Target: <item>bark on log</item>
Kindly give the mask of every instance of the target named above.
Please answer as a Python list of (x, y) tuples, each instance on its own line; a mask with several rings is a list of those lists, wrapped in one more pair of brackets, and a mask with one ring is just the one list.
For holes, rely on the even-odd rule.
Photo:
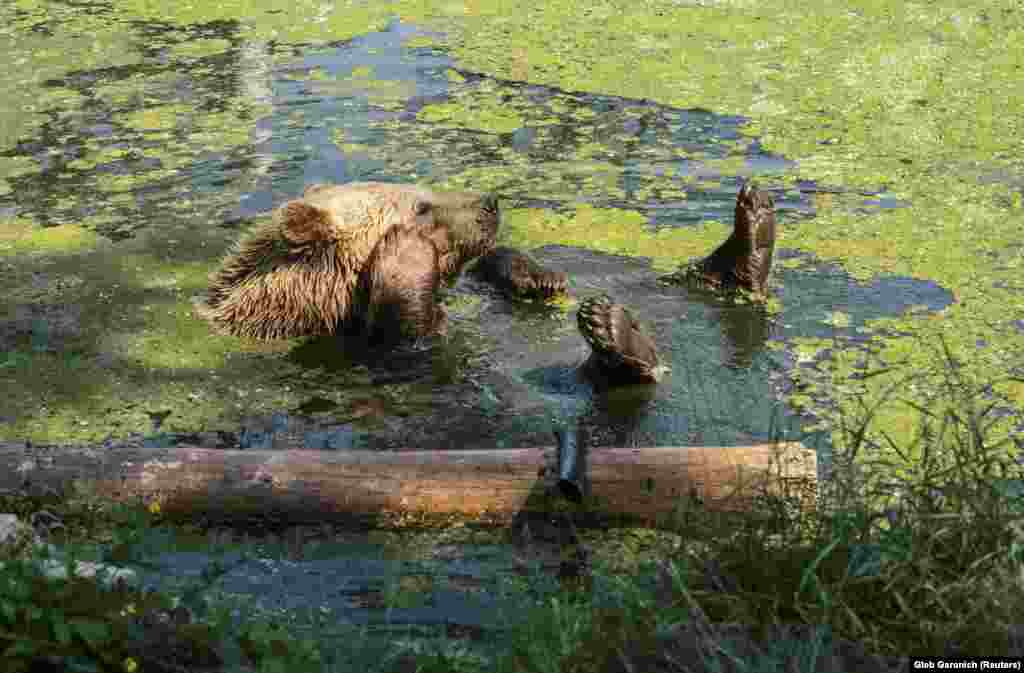
[[(266, 514), (304, 521), (415, 511), (509, 518), (523, 511), (540, 511), (567, 506), (555, 487), (558, 471), (556, 448), (423, 451), (224, 450), (183, 447), (174, 448), (44, 449), (0, 446), (0, 489), (16, 489), (26, 480), (56, 488), (76, 479), (109, 498), (156, 498), (164, 509), (220, 516)], [(749, 498), (735, 496), (736, 490), (764, 484), (775, 493), (786, 482), (798, 481), (813, 489), (816, 482), (816, 453), (796, 442), (734, 447), (595, 448), (587, 451), (586, 474), (589, 490), (582, 507), (649, 520), (670, 513), (681, 497), (696, 496), (710, 509), (742, 509), (750, 506)]]

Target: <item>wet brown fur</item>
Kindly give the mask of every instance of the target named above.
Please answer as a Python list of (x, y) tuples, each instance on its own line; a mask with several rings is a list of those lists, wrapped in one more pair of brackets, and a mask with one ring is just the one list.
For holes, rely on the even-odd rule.
[(220, 329), (237, 336), (265, 339), (336, 334), (339, 330), (355, 329), (377, 340), (421, 336), (441, 331), (445, 314), (435, 300), (441, 277), (456, 273), (466, 261), (493, 248), (499, 220), (496, 196), (470, 192), (442, 193), (411, 185), (366, 182), (341, 185), (311, 185), (300, 198), (283, 204), (269, 221), (241, 238), (211, 278), (207, 303), (200, 312)]
[(568, 286), (568, 278), (565, 272), (547, 270), (525, 253), (512, 248), (501, 246), (482, 257), (472, 271), (482, 279), (494, 285), (507, 294), (513, 296), (546, 300), (556, 296), (566, 294)]
[(727, 240), (706, 258), (664, 278), (669, 282), (693, 282), (710, 287), (723, 289), (738, 288), (761, 294), (765, 292), (772, 265), (776, 234), (776, 223), (773, 199), (768, 192), (759, 190), (751, 183), (746, 183), (737, 194), (734, 219), (734, 230)]
[(592, 349), (592, 353), (584, 367), (596, 370), (610, 382), (615, 384), (634, 383), (653, 383), (659, 379), (658, 367), (659, 359), (657, 348), (653, 340), (645, 333), (626, 307), (616, 303), (606, 295), (599, 295), (582, 300), (577, 313), (577, 321), (580, 332)]

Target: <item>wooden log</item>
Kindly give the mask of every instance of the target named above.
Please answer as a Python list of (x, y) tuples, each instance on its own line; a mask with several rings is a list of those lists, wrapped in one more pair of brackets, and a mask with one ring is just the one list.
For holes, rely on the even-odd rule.
[[(168, 448), (44, 449), (0, 446), (0, 488), (16, 489), (25, 479), (58, 489), (73, 479), (107, 497), (156, 499), (164, 509), (216, 516), (271, 514), (293, 521), (325, 520), (340, 515), (373, 516), (411, 511), (511, 517), (520, 512), (566, 507), (557, 490), (557, 451), (553, 448), (421, 451), (222, 450), (186, 447)], [(697, 496), (710, 509), (743, 509), (750, 499), (734, 492), (764, 485), (772, 493), (793, 479), (812, 486), (816, 483), (816, 453), (796, 442), (732, 447), (595, 448), (588, 450), (586, 461), (587, 494), (581, 506), (648, 520), (669, 513), (682, 497)]]

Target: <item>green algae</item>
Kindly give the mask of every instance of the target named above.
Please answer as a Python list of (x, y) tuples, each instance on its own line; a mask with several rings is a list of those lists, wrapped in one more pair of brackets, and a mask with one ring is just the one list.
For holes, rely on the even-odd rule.
[(135, 154), (132, 150), (119, 147), (102, 147), (98, 143), (94, 143), (89, 149), (91, 150), (84, 156), (67, 162), (66, 167), (79, 171), (88, 171), (100, 166), (114, 163), (131, 157)]
[(512, 209), (503, 214), (504, 230), (499, 234), (503, 242), (514, 247), (527, 248), (550, 244), (560, 244), (584, 247), (608, 253), (650, 258), (653, 268), (664, 271), (674, 270), (681, 262), (705, 254), (712, 245), (721, 241), (732, 227), (709, 220), (700, 227), (654, 230), (647, 225), (647, 218), (636, 211), (597, 208), (584, 204), (576, 206), (573, 212), (564, 214), (540, 209)]
[[(139, 174), (117, 175), (101, 175), (96, 180), (97, 187), (104, 192), (130, 192), (145, 184), (168, 177), (175, 174), (174, 170), (166, 169), (164, 170), (154, 170)], [(128, 196), (123, 200), (127, 203), (132, 197)]]
[(216, 3), (190, 2), (167, 4), (153, 3), (146, 0), (127, 0), (117, 5), (118, 13), (141, 20), (164, 22), (174, 25), (185, 26), (222, 21), (235, 23), (240, 36), (253, 41), (276, 41), (304, 44), (333, 42), (352, 38), (374, 30), (381, 30), (394, 14), (395, 8), (352, 0), (338, 2), (327, 5), (311, 2), (294, 2), (290, 0), (228, 0)]
[(11, 193), (14, 189), (9, 185), (8, 179), (35, 172), (36, 168), (34, 160), (28, 157), (22, 156), (0, 158), (0, 196)]
[(597, 161), (561, 162), (530, 162), (520, 155), (508, 157), (509, 161), (500, 167), (484, 167), (467, 169), (442, 182), (452, 188), (466, 189), (471, 186), (475, 189), (500, 191), (514, 189), (530, 192), (535, 198), (561, 198), (568, 193), (575, 194), (580, 198), (625, 198), (625, 192), (621, 186), (622, 168), (610, 163)]
[(462, 128), (471, 128), (493, 133), (509, 133), (519, 128), (524, 124), (522, 118), (515, 114), (508, 111), (505, 107), (489, 100), (489, 105), (485, 104), (469, 107), (459, 103), (447, 103), (430, 105), (423, 108), (417, 116), (421, 120), (434, 123), (441, 123)]
[(182, 116), (191, 111), (190, 106), (178, 104), (163, 105), (148, 107), (132, 113), (121, 115), (118, 120), (125, 126), (142, 132), (155, 131), (164, 131), (173, 129), (183, 122)]
[(129, 65), (141, 62), (141, 55), (135, 49), (125, 49), (123, 31), (98, 16), (83, 14), (68, 6), (43, 1), (17, 0), (0, 5), (0, 23), (6, 27), (4, 39), (0, 39), (0, 60), (9, 65), (5, 70), (5, 94), (0, 101), (0, 148), (11, 148), (19, 139), (32, 134), (47, 121), (46, 112), (51, 109), (76, 110), (82, 103), (82, 94), (56, 83), (72, 70)]
[(93, 89), (93, 95), (95, 99), (104, 101), (113, 106), (120, 108), (130, 104), (140, 108), (149, 105), (160, 104), (165, 98), (164, 94), (172, 91), (176, 82), (180, 81), (180, 75), (172, 70), (161, 72), (138, 72), (130, 74), (122, 79), (98, 83)]
[(104, 240), (92, 232), (78, 225), (69, 224), (42, 229), (38, 228), (30, 221), (22, 219), (13, 218), (0, 221), (0, 255), (6, 257), (28, 255), (39, 257), (49, 257), (79, 253), (93, 249)]
[(832, 311), (822, 322), (825, 324), (835, 327), (848, 327), (850, 323), (850, 318), (848, 314), (840, 311)]
[(203, 40), (193, 40), (172, 45), (168, 50), (170, 55), (174, 58), (179, 59), (198, 59), (213, 55), (223, 53), (232, 47), (231, 42), (224, 39), (205, 39)]
[(189, 148), (197, 152), (212, 151), (225, 151), (235, 147), (244, 145), (250, 141), (251, 126), (249, 121), (241, 119), (242, 116), (248, 117), (255, 110), (246, 110), (236, 107), (224, 111), (211, 114), (195, 115), (192, 122), (192, 127), (189, 134)]
[(442, 299), (450, 314), (471, 318), (478, 314), (483, 305), (482, 297), (471, 295), (461, 295), (459, 296), (447, 296)]

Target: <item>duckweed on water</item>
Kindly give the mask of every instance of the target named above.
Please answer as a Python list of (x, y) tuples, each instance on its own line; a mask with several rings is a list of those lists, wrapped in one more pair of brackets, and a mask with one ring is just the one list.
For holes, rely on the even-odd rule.
[(655, 268), (667, 271), (676, 268), (679, 260), (697, 256), (725, 238), (731, 228), (721, 223), (710, 222), (700, 229), (682, 228), (651, 232), (647, 225), (647, 218), (634, 211), (595, 208), (588, 205), (581, 205), (566, 214), (534, 209), (512, 210), (504, 214), (504, 241), (515, 247), (531, 247), (555, 243), (590, 248), (610, 253), (650, 258)]

